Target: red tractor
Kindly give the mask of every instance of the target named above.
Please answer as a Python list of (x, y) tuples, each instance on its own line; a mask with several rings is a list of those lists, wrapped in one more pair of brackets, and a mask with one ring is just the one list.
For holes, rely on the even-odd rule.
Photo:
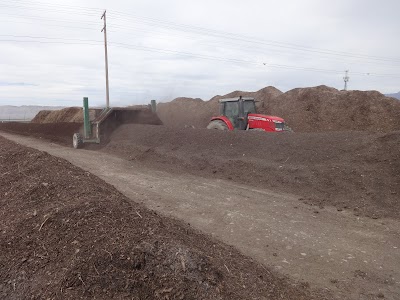
[(220, 100), (220, 116), (211, 118), (211, 121), (207, 127), (208, 129), (229, 130), (255, 130), (271, 132), (281, 132), (286, 130), (284, 119), (280, 118), (280, 117), (257, 114), (256, 110), (255, 99), (253, 98), (246, 98), (240, 97), (236, 98), (224, 99)]

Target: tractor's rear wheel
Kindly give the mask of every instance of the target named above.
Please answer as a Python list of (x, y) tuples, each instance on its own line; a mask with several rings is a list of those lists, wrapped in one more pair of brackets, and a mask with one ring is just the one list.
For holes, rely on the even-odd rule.
[(224, 130), (229, 130), (229, 129), (226, 123), (220, 120), (212, 120), (207, 127), (207, 129), (211, 129)]
[(73, 146), (75, 149), (79, 149), (83, 147), (83, 138), (81, 134), (79, 133), (75, 133), (73, 136)]

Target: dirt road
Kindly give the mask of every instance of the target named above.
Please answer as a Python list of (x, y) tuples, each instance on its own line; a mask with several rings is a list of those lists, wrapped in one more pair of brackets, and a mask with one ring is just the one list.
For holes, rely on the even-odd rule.
[(223, 241), (236, 247), (244, 253), (267, 265), (273, 266), (281, 272), (293, 278), (306, 281), (318, 288), (328, 288), (333, 290), (338, 298), (355, 299), (400, 299), (400, 222), (388, 219), (373, 220), (368, 218), (358, 217), (329, 208), (317, 210), (302, 203), (297, 196), (253, 188), (222, 180), (211, 180), (185, 174), (172, 176), (168, 173), (140, 167), (134, 163), (105, 153), (90, 151), (78, 151), (30, 138), (0, 133), (4, 137), (24, 145), (44, 151), (67, 160), (75, 165), (92, 173), (114, 186), (128, 197), (142, 196), (145, 205), (152, 209), (188, 222), (194, 227), (212, 235)]

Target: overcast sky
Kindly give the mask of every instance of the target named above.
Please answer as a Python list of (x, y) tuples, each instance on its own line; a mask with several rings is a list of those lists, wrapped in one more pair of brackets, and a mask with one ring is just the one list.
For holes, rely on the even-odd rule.
[(213, 0), (191, 1), (185, 0), (153, 1), (123, 0), (106, 1), (98, 0), (40, 0), (0, 0), (3, 25), (0, 34), (0, 105), (51, 105), (80, 106), (84, 96), (88, 96), (92, 105), (105, 105), (105, 80), (104, 51), (101, 14), (107, 8), (111, 105), (143, 104), (151, 100), (166, 101), (179, 96), (197, 97), (208, 99), (217, 94), (225, 94), (234, 90), (254, 91), (270, 85), (284, 91), (299, 87), (328, 85), (342, 90), (344, 71), (350, 70), (349, 89), (378, 90), (384, 93), (398, 92), (400, 88), (400, 0), (333, 0), (249, 0), (245, 1), (227, 0)]

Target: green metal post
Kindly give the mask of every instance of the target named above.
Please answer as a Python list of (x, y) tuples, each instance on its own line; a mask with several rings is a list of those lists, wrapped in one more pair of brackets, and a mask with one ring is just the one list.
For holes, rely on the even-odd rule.
[(151, 109), (153, 113), (156, 113), (157, 109), (157, 107), (156, 100), (151, 100)]
[(88, 99), (89, 98), (85, 97), (83, 99), (83, 106), (84, 124), (84, 138), (86, 139), (90, 138), (91, 134), (91, 130), (89, 112), (89, 108)]

